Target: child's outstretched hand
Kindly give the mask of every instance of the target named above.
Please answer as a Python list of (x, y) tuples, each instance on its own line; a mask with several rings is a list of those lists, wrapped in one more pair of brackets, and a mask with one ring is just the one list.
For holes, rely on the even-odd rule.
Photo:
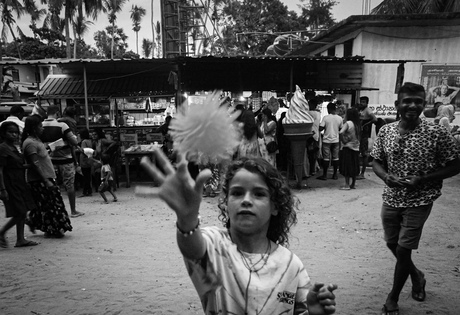
[(148, 173), (160, 184), (158, 196), (167, 203), (170, 208), (177, 213), (178, 221), (188, 222), (197, 218), (202, 197), (203, 187), (204, 183), (211, 177), (211, 171), (207, 169), (200, 172), (195, 181), (193, 180), (188, 171), (186, 158), (182, 156), (178, 156), (179, 162), (176, 171), (175, 169), (161, 150), (155, 149), (154, 153), (158, 167), (154, 164), (146, 157), (142, 158), (141, 164)]
[(313, 288), (308, 292), (307, 297), (307, 302), (309, 313), (311, 315), (320, 315), (331, 314), (335, 313), (336, 308), (335, 296), (332, 292), (337, 289), (337, 285), (333, 284), (326, 286), (321, 283), (315, 283)]

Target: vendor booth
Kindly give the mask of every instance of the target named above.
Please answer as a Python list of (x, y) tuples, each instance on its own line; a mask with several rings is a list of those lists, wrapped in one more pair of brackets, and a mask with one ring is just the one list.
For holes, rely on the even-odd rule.
[(151, 150), (145, 149), (147, 144), (162, 143), (162, 134), (157, 132), (158, 127), (163, 123), (166, 115), (174, 115), (176, 108), (174, 100), (176, 91), (173, 84), (168, 81), (171, 74), (177, 68), (173, 62), (165, 60), (133, 60), (107, 61), (81, 60), (60, 63), (60, 74), (53, 74), (48, 76), (37, 95), (42, 104), (47, 103), (60, 105), (62, 110), (69, 106), (74, 106), (76, 110), (77, 129), (84, 129), (102, 128), (108, 138), (117, 142), (120, 147), (119, 158), (113, 159), (126, 166), (114, 165), (115, 177), (119, 176), (117, 170), (125, 170), (126, 184), (130, 186), (129, 165), (143, 155), (151, 155)]

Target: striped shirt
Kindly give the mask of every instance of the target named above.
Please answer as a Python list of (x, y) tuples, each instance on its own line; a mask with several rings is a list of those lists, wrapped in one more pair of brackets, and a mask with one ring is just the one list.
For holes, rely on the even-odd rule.
[(58, 148), (50, 154), (51, 159), (53, 163), (57, 165), (64, 164), (73, 163), (72, 150), (71, 146), (77, 146), (77, 139), (67, 124), (60, 122), (53, 118), (48, 118), (43, 121), (43, 125), (44, 129), (43, 133), (40, 137), (42, 141), (46, 144), (62, 139), (65, 141), (66, 145)]

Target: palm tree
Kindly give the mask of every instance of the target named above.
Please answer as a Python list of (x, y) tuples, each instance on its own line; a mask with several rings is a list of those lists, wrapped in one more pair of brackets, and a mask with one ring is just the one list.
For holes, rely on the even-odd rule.
[[(70, 27), (73, 18), (77, 11), (79, 17), (83, 17), (83, 7), (84, 5), (86, 16), (96, 19), (99, 12), (104, 11), (102, 0), (41, 0), (43, 3), (48, 4), (50, 15), (46, 18), (45, 25), (50, 25), (52, 29), (61, 31), (62, 25), (65, 31), (66, 43), (66, 57), (71, 59), (70, 31)], [(65, 7), (64, 19), (61, 19), (60, 16), (63, 6)]]
[[(71, 19), (78, 5), (77, 0), (42, 0), (42, 3), (47, 3), (50, 12), (48, 17), (46, 18), (45, 23), (51, 26), (52, 30), (61, 31), (62, 23), (64, 28), (66, 41), (66, 58), (71, 59), (70, 31), (70, 27)], [(61, 19), (60, 16), (63, 6), (64, 8), (64, 19)]]
[[(156, 40), (157, 42), (155, 46), (156, 46), (157, 52), (157, 57), (160, 58), (160, 53), (162, 48), (161, 39), (161, 25), (159, 21), (157, 21), (155, 29), (156, 31)], [(154, 56), (152, 51), (152, 57)]]
[(31, 25), (32, 27), (36, 26), (37, 21), (41, 20), (47, 13), (46, 9), (38, 9), (34, 0), (25, 0), (24, 3), (24, 8), (26, 12), (30, 15), (31, 21)]
[(153, 44), (151, 40), (144, 38), (142, 42), (142, 50), (145, 58), (149, 58), (151, 51), (152, 53), (152, 48)]
[(460, 12), (460, 1), (456, 0), (383, 0), (383, 2), (381, 3), (372, 10), (371, 14), (427, 14), (432, 13), (455, 12)]
[(111, 34), (112, 38), (111, 45), (111, 59), (113, 59), (114, 41), (116, 30), (115, 22), (117, 18), (117, 13), (121, 12), (122, 8), (122, 7), (126, 2), (128, 0), (103, 0), (104, 6), (107, 13), (108, 11), (108, 16), (109, 22), (111, 25)]
[[(26, 11), (23, 5), (17, 0), (0, 0), (0, 10), (2, 26), (1, 37), (1, 41), (6, 42), (8, 30), (13, 38), (18, 54), (19, 59), (22, 59), (21, 56), (19, 47), (15, 33), (13, 32), (12, 25), (16, 23), (15, 18), (14, 20), (13, 14), (16, 13), (17, 18), (20, 18)], [(2, 53), (0, 48), (0, 58)]]
[(138, 33), (141, 28), (140, 23), (142, 19), (142, 17), (146, 15), (146, 10), (143, 8), (139, 6), (139, 8), (137, 5), (133, 5), (131, 11), (130, 10), (131, 14), (130, 17), (133, 23), (133, 30), (136, 34), (136, 52), (138, 55)]
[(89, 30), (90, 25), (91, 25), (95, 24), (93, 22), (88, 20), (84, 17), (79, 15), (77, 15), (72, 22), (73, 26), (74, 40), (74, 59), (78, 58), (77, 57), (77, 43), (81, 42), (83, 35), (85, 35)]

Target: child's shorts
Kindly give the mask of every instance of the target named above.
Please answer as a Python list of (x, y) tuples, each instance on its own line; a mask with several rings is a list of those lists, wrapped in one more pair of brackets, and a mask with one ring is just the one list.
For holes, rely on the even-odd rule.
[(99, 192), (111, 191), (113, 186), (113, 180), (108, 180), (107, 183), (104, 181), (102, 181), (98, 189)]

